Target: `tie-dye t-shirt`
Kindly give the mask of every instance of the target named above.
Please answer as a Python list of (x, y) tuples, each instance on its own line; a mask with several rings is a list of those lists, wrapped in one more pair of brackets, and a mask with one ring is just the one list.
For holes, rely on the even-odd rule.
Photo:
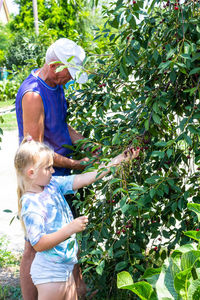
[[(74, 193), (72, 187), (73, 185), (74, 175), (70, 176), (54, 176), (41, 193), (26, 193), (21, 197), (22, 205), (21, 215), (25, 225), (27, 237), (33, 247), (37, 243), (43, 235), (52, 233), (57, 231), (65, 225), (69, 223), (73, 220), (73, 216), (69, 206), (64, 197), (65, 194), (70, 194)], [(68, 239), (51, 249), (37, 253), (52, 261), (59, 262), (66, 262), (70, 264), (73, 264), (77, 262), (77, 255), (78, 245), (74, 234)]]

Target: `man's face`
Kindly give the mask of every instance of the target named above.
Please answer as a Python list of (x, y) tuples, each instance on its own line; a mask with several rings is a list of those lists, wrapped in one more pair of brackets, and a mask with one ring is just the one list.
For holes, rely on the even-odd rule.
[(53, 81), (55, 85), (65, 85), (66, 83), (72, 79), (72, 78), (67, 68), (65, 68), (61, 71), (60, 72), (56, 72), (56, 69), (61, 65), (52, 65), (51, 72), (52, 70), (51, 74), (52, 76), (52, 81)]

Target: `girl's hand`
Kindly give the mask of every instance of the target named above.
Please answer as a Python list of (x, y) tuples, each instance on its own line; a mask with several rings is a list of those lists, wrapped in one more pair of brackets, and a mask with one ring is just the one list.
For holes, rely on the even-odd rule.
[(137, 148), (136, 150), (132, 147), (130, 147), (121, 154), (115, 157), (112, 161), (112, 165), (117, 165), (124, 161), (129, 161), (135, 158), (139, 155), (140, 149), (141, 148)]
[(88, 216), (83, 216), (79, 217), (75, 219), (71, 222), (69, 223), (70, 229), (71, 227), (72, 234), (75, 233), (81, 232), (81, 231), (85, 230), (88, 223)]

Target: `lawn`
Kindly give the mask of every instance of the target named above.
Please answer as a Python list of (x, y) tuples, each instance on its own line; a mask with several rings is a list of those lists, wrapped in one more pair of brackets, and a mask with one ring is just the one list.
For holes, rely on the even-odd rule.
[(9, 243), (6, 237), (7, 236), (4, 236), (0, 237), (0, 300), (12, 300), (16, 299), (18, 300), (22, 299), (20, 286), (19, 285), (19, 266), (20, 256), (18, 255), (19, 256), (14, 255), (11, 251), (7, 250), (8, 243)]
[[(17, 129), (17, 124), (15, 111), (13, 111), (9, 113), (0, 113), (0, 128), (3, 130), (12, 130)], [(0, 101), (0, 111), (9, 107), (13, 106), (14, 104), (13, 100), (9, 100), (11, 101)]]

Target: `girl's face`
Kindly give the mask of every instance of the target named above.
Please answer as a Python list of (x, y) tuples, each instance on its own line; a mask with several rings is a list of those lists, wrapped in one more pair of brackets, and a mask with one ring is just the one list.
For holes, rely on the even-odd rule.
[(34, 180), (34, 185), (38, 187), (39, 188), (43, 189), (46, 185), (48, 185), (52, 177), (52, 174), (55, 172), (53, 168), (53, 157), (50, 157), (48, 160), (37, 169)]

